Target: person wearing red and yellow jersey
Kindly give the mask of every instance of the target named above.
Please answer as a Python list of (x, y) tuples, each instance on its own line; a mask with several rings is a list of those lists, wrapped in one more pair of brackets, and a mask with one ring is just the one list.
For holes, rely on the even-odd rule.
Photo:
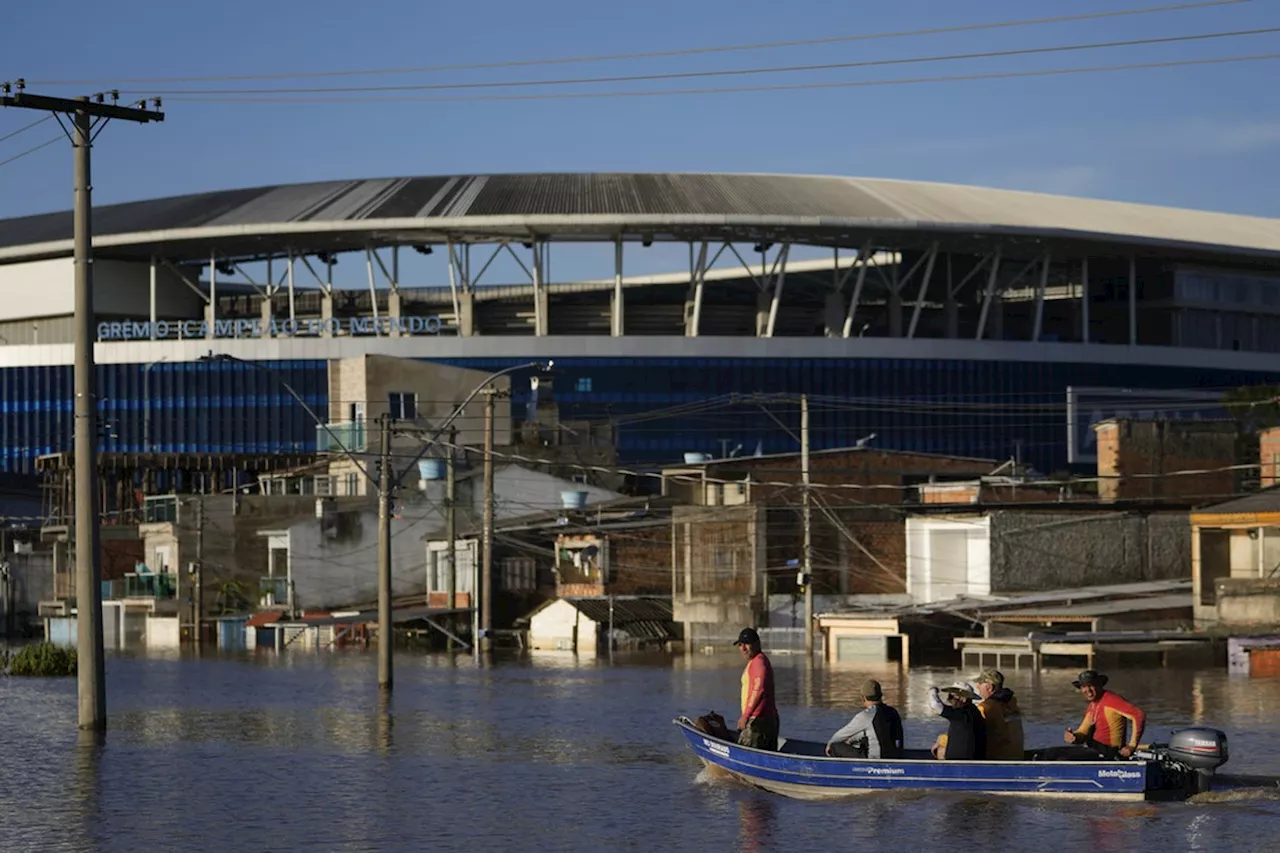
[(757, 631), (751, 628), (743, 628), (735, 642), (747, 663), (742, 675), (742, 711), (738, 723), (740, 745), (766, 750), (776, 750), (778, 746), (779, 718), (774, 696), (774, 681), (771, 663), (761, 649), (761, 641)]
[[(1075, 730), (1068, 729), (1064, 734), (1065, 743), (1086, 746), (1109, 758), (1129, 758), (1137, 748), (1145, 728), (1145, 712), (1115, 693), (1104, 689), (1109, 677), (1094, 670), (1085, 670), (1073, 684), (1088, 702), (1082, 722)], [(1130, 732), (1126, 738), (1126, 727)]]

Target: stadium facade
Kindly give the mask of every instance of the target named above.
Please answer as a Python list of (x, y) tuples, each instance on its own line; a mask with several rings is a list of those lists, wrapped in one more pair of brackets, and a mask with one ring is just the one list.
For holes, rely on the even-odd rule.
[[(554, 393), (567, 418), (614, 420), (624, 462), (667, 461), (685, 452), (774, 452), (794, 449), (786, 412), (710, 422), (705, 411), (737, 395), (809, 393), (815, 448), (849, 445), (874, 433), (877, 446), (993, 458), (1021, 455), (1045, 471), (1092, 462), (1089, 422), (1123, 413), (1213, 416), (1225, 388), (1280, 381), (1280, 220), (940, 184), (835, 177), (693, 174), (531, 174), (357, 180), (233, 190), (98, 207), (94, 213), (96, 350), (102, 449), (126, 453), (272, 453), (316, 450), (316, 426), (279, 384), (284, 381), (318, 411), (332, 411), (330, 361), (359, 354), (382, 354), (494, 370), (536, 360), (555, 359)], [(37, 457), (72, 448), (72, 219), (69, 212), (0, 220), (0, 472), (31, 473)], [(632, 275), (636, 253), (675, 243), (688, 269), (656, 275)], [(586, 274), (556, 275), (550, 262), (577, 254), (596, 266)], [(430, 254), (438, 269), (434, 282), (407, 270)], [(271, 371), (205, 358), (211, 351), (255, 362)], [(515, 378), (516, 406), (529, 385)]]

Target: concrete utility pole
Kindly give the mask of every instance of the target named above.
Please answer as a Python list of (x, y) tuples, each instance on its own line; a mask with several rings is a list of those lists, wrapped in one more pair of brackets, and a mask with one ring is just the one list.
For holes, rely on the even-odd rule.
[(805, 580), (804, 632), (807, 661), (811, 663), (814, 650), (813, 607), (812, 550), (811, 515), (810, 504), (810, 465), (809, 412), (807, 395), (802, 394), (800, 399), (801, 409), (801, 452), (803, 535), (803, 572)]
[(392, 487), (391, 450), (391, 413), (385, 413), (380, 420), (380, 457), (378, 485), (378, 633), (378, 676), (380, 690), (391, 691), (393, 686), (392, 655), (393, 643), (392, 609), (390, 504)]
[[(99, 506), (95, 480), (97, 464), (97, 427), (93, 343), (94, 315), (92, 294), (91, 145), (103, 125), (113, 118), (139, 123), (163, 121), (159, 99), (154, 100), (154, 110), (145, 109), (145, 100), (137, 106), (118, 106), (116, 92), (111, 92), (112, 104), (104, 103), (104, 94), (72, 99), (25, 94), (25, 82), (20, 79), (13, 85), (0, 83), (0, 106), (34, 110), (54, 115), (73, 143), (75, 188), (74, 209), (74, 426), (75, 510), (74, 539), (76, 568), (78, 725), (81, 729), (103, 731), (106, 727), (106, 700), (102, 621)], [(71, 118), (71, 130), (63, 121), (63, 115)]]
[(493, 584), (492, 559), (494, 519), (494, 475), (493, 458), (494, 436), (494, 416), (496, 388), (488, 387), (485, 392), (483, 473), (484, 487), (481, 586), (481, 625), (479, 638), (481, 651), (489, 652), (493, 646), (491, 641)]
[[(447, 540), (446, 558), (447, 562), (447, 607), (451, 610), (456, 607), (457, 581), (456, 558), (456, 474), (455, 453), (457, 437), (457, 429), (450, 427), (446, 461), (445, 507), (446, 515), (446, 528), (445, 532)], [(453, 637), (448, 637), (447, 648), (452, 651), (454, 643)], [(450, 629), (456, 630), (454, 617), (450, 617)]]

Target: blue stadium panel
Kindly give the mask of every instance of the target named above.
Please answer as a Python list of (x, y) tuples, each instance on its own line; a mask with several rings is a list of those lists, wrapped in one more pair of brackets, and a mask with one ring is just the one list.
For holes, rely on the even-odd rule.
[[(1067, 465), (1065, 391), (1068, 386), (1157, 389), (1217, 389), (1280, 381), (1280, 374), (1170, 367), (952, 360), (557, 358), (553, 391), (564, 419), (619, 419), (619, 457), (625, 463), (676, 462), (684, 452), (784, 452), (796, 450), (797, 406), (781, 401), (768, 407), (785, 429), (757, 407), (749, 406), (628, 423), (629, 417), (733, 394), (811, 394), (811, 424), (814, 449), (847, 446), (874, 432), (876, 447), (1002, 459), (1018, 454), (1044, 471), (1060, 470)], [(153, 452), (261, 453), (315, 451), (315, 426), (304, 410), (280, 387), (276, 377), (290, 385), (322, 416), (328, 409), (327, 361), (257, 362), (269, 372), (237, 363), (154, 363), (148, 373), (144, 365), (98, 365), (103, 450), (142, 453), (147, 435)], [(0, 368), (0, 471), (30, 472), (35, 456), (72, 448), (72, 371), (70, 366)], [(487, 372), (522, 363), (527, 359), (442, 359), (437, 361)], [(520, 419), (530, 403), (529, 372), (512, 375), (513, 410)]]
[[(261, 453), (315, 451), (315, 425), (299, 404), (279, 384), (287, 383), (320, 415), (328, 411), (328, 370), (326, 361), (257, 362), (266, 370), (235, 363), (161, 362), (147, 366), (139, 364), (101, 364), (96, 367), (101, 450), (111, 452), (145, 453), (149, 442), (151, 452)], [(73, 449), (73, 370), (69, 365), (8, 368), (0, 370), (0, 471), (31, 473), (36, 456)]]
[[(1280, 368), (1274, 373), (1124, 365), (950, 360), (732, 359), (589, 359), (555, 359), (554, 389), (562, 419), (622, 418), (618, 448), (623, 461), (672, 462), (691, 451), (720, 454), (741, 444), (739, 454), (795, 452), (799, 418), (796, 403), (774, 403), (768, 409), (788, 427), (784, 429), (757, 407), (738, 405), (741, 417), (728, 417), (724, 409), (708, 414), (671, 417), (626, 426), (625, 417), (736, 393), (810, 394), (812, 446), (817, 449), (847, 446), (874, 432), (874, 447), (1007, 460), (1016, 454), (1047, 472), (1067, 467), (1066, 388), (1075, 387), (1213, 390), (1280, 381)], [(439, 359), (460, 367), (491, 371), (522, 363), (518, 359)], [(514, 412), (522, 412), (530, 399), (525, 373), (512, 375)]]

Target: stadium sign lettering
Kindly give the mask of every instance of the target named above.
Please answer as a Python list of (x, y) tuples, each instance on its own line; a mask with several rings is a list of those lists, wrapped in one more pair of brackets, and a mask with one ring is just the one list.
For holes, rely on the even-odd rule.
[(413, 335), (437, 335), (445, 328), (440, 316), (360, 317), (322, 319), (310, 318), (301, 320), (275, 319), (265, 322), (260, 319), (226, 319), (213, 321), (181, 320), (148, 322), (126, 321), (99, 322), (97, 326), (97, 340), (103, 341), (197, 339), (218, 338), (280, 338), (300, 336), (383, 335), (395, 333)]

